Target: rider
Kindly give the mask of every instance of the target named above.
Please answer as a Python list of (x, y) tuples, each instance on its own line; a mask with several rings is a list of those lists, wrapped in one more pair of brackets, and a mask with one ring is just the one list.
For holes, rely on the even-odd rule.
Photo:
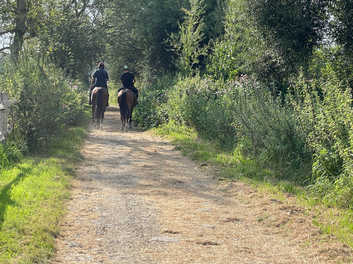
[(104, 68), (104, 62), (99, 62), (98, 65), (98, 70), (93, 74), (92, 79), (92, 85), (90, 88), (90, 95), (89, 104), (92, 104), (91, 100), (91, 96), (92, 92), (95, 87), (102, 87), (106, 89), (107, 97), (108, 97), (107, 102), (107, 107), (109, 104), (108, 105), (109, 99), (109, 95), (108, 91), (107, 82), (109, 81), (109, 77), (107, 72)]
[(138, 96), (138, 92), (137, 88), (134, 87), (134, 83), (135, 79), (133, 74), (130, 71), (129, 73), (129, 69), (127, 65), (125, 65), (123, 69), (124, 69), (123, 73), (120, 78), (121, 81), (123, 85), (123, 88), (120, 88), (118, 91), (118, 92), (123, 89), (129, 89), (133, 91), (136, 95), (136, 101), (137, 103)]

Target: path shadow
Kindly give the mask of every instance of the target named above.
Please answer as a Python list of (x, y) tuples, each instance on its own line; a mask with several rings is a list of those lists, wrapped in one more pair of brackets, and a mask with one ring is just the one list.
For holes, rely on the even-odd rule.
[[(144, 131), (133, 131), (136, 137), (127, 136), (118, 129), (120, 123), (119, 114), (111, 113), (107, 117), (104, 135), (94, 133), (90, 135), (87, 140), (88, 146), (95, 146), (89, 149), (90, 156), (86, 156), (85, 174), (79, 179), (85, 181), (97, 181), (111, 187), (131, 192), (137, 191), (141, 194), (148, 195), (148, 191), (159, 191), (172, 193), (177, 190), (189, 195), (197, 196), (210, 201), (224, 204), (225, 200), (223, 196), (214, 193), (214, 185), (215, 181), (210, 180), (210, 176), (205, 177), (206, 173), (196, 168), (198, 164), (193, 164), (185, 161), (187, 158), (182, 155), (171, 145), (157, 138), (145, 138), (138, 136)], [(105, 155), (106, 150), (110, 150), (111, 154)], [(162, 164), (169, 164), (162, 169), (160, 168)]]
[(0, 231), (2, 228), (7, 208), (11, 205), (13, 206), (17, 206), (16, 202), (11, 199), (11, 190), (17, 185), (32, 172), (32, 168), (30, 168), (16, 167), (21, 170), (16, 177), (16, 178), (1, 188), (0, 195)]

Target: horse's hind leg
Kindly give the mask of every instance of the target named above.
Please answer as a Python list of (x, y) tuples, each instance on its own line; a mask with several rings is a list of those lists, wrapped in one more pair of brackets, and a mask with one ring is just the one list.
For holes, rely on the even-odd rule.
[(121, 117), (121, 130), (124, 130), (125, 125), (125, 121), (123, 117)]
[(128, 121), (129, 129), (133, 128), (132, 127), (132, 119), (130, 115)]
[(104, 118), (104, 115), (105, 109), (102, 109), (100, 123), (100, 127), (103, 128), (102, 126)]
[(96, 128), (98, 128), (99, 130), (101, 123), (101, 110), (99, 106), (97, 104), (95, 111), (95, 122)]
[(129, 112), (129, 120), (128, 118), (129, 124), (129, 128), (132, 128), (132, 113), (134, 108), (132, 107), (130, 111)]

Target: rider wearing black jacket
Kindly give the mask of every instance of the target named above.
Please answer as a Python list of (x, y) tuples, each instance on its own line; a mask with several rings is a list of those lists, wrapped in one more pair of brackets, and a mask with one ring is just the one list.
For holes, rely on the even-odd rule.
[(103, 68), (105, 67), (103, 62), (100, 62), (98, 65), (99, 69), (93, 74), (92, 78), (92, 82), (94, 82), (90, 88), (90, 91), (89, 104), (91, 104), (91, 96), (92, 90), (96, 87), (102, 87), (106, 88), (108, 97), (108, 102), (109, 100), (109, 95), (108, 91), (107, 82), (109, 81), (109, 77), (108, 72)]
[(134, 86), (134, 80), (135, 82), (134, 76), (130, 71), (129, 73), (128, 66), (124, 66), (124, 71), (120, 78), (121, 81), (123, 85), (123, 88), (120, 88), (118, 91), (118, 92), (123, 89), (131, 89), (136, 95), (136, 99), (138, 99), (138, 91)]

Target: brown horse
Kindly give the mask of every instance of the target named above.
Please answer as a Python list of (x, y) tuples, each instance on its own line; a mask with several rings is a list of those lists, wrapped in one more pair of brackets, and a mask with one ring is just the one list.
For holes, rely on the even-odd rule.
[(106, 109), (108, 98), (108, 93), (107, 88), (101, 87), (95, 87), (92, 91), (91, 99), (92, 105), (92, 118), (93, 122), (95, 122), (97, 128), (101, 128), (104, 117), (104, 113)]
[(127, 128), (127, 124), (131, 129), (132, 116), (133, 110), (135, 106), (137, 101), (135, 93), (132, 90), (128, 89), (122, 89), (118, 94), (118, 102), (120, 109), (120, 113), (122, 124), (121, 130), (122, 129), (123, 130)]

